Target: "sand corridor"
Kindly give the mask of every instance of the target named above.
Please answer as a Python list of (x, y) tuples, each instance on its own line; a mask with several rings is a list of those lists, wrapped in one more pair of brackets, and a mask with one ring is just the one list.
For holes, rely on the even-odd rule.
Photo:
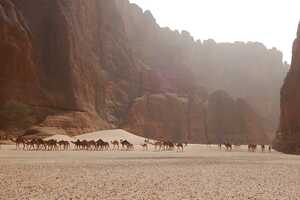
[(295, 200), (300, 198), (300, 157), (282, 154), (274, 152), (270, 153), (249, 153), (245, 148), (236, 150), (231, 152), (219, 151), (217, 147), (210, 147), (198, 145), (189, 145), (183, 153), (173, 152), (158, 152), (150, 151), (146, 152), (139, 149), (129, 152), (120, 151), (100, 152), (75, 151), (57, 152), (37, 152), (15, 151), (13, 146), (4, 146), (0, 152), (0, 199), (81, 199), (103, 199), (111, 200), (132, 199), (163, 200), (186, 199), (210, 199), (214, 200), (223, 199), (284, 199)]

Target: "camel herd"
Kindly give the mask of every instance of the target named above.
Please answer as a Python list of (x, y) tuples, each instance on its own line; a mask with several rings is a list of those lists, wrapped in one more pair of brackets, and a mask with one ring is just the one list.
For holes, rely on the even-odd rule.
[[(134, 145), (127, 140), (117, 140), (106, 142), (101, 139), (95, 140), (81, 140), (77, 139), (76, 141), (54, 140), (55, 139), (44, 140), (40, 138), (28, 139), (24, 137), (20, 136), (10, 140), (16, 144), (16, 150), (37, 151), (66, 151), (70, 150), (79, 151), (113, 151), (117, 150), (126, 151), (132, 151), (135, 149)], [(152, 141), (152, 142), (145, 138), (144, 143), (140, 144), (143, 151), (149, 151), (151, 145), (154, 151), (172, 151), (183, 152), (186, 145), (187, 147), (187, 143), (175, 143), (168, 141)], [(248, 152), (257, 152), (260, 146), (261, 152), (272, 151), (272, 145), (266, 145), (248, 144)], [(221, 151), (223, 146), (226, 151), (231, 151), (235, 148), (240, 148), (240, 145), (234, 145), (230, 143), (226, 142), (222, 144), (217, 145)]]
[[(252, 144), (248, 144), (248, 152), (256, 152), (259, 146), (261, 147), (261, 152), (265, 152), (266, 150), (267, 147), (269, 152), (273, 151), (272, 150), (272, 146), (271, 145), (267, 145), (261, 144), (263, 145)], [(226, 142), (223, 144), (218, 144), (219, 149), (222, 150), (222, 145), (224, 146), (226, 151), (232, 151), (233, 147), (233, 146), (238, 147), (241, 145), (233, 145), (230, 143)]]
[[(42, 138), (27, 139), (21, 136), (10, 140), (16, 144), (16, 150), (37, 151), (66, 151), (70, 150), (79, 151), (108, 151), (112, 150), (133, 151), (135, 146), (127, 140), (117, 140), (106, 142), (101, 139), (95, 140), (81, 140), (77, 139), (76, 141), (54, 140), (55, 139), (46, 140), (40, 139)], [(173, 143), (169, 141), (160, 141), (150, 142), (149, 140), (145, 140), (141, 146), (144, 151), (148, 151), (150, 145), (154, 146), (154, 151), (172, 151), (176, 149), (177, 151), (183, 152), (185, 146), (181, 143)]]

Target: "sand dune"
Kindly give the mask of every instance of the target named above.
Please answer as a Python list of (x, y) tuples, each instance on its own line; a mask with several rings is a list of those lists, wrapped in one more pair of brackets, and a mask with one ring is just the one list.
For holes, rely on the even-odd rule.
[(105, 141), (110, 141), (117, 140), (119, 141), (121, 139), (130, 141), (132, 144), (136, 145), (144, 143), (145, 138), (138, 136), (135, 135), (131, 133), (121, 129), (116, 129), (112, 130), (107, 130), (94, 132), (80, 135), (72, 137), (70, 137), (66, 135), (55, 135), (45, 138), (45, 140), (56, 139), (54, 140), (59, 140), (74, 141), (78, 139), (81, 140), (96, 140), (101, 139)]
[(65, 135), (55, 135), (48, 137), (43, 140), (49, 140), (53, 139), (58, 141), (62, 140), (69, 141), (74, 141), (75, 139), (69, 136)]
[(132, 144), (136, 145), (144, 143), (145, 138), (137, 136), (124, 130), (120, 129), (115, 129), (117, 130), (108, 130), (95, 132), (81, 135), (77, 136), (74, 137), (75, 140), (79, 139), (82, 140), (96, 140), (101, 139), (105, 141), (119, 140), (121, 139), (130, 141)]

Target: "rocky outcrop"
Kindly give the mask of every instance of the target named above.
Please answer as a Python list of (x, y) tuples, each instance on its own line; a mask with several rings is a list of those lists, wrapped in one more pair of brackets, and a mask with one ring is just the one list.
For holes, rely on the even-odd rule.
[(211, 143), (213, 144), (226, 142), (226, 141), (238, 144), (259, 143), (269, 143), (270, 139), (266, 136), (262, 120), (245, 101), (240, 99), (235, 100), (223, 91), (218, 91), (207, 97), (198, 95), (185, 97), (174, 94), (163, 94), (147, 95), (137, 99), (134, 103), (129, 114), (129, 119), (125, 127), (130, 130), (139, 135), (163, 140), (180, 141), (187, 141), (191, 143)]
[(204, 143), (207, 141), (204, 120), (205, 110), (203, 102), (205, 101), (205, 97), (199, 95), (195, 96), (179, 96), (173, 93), (165, 93), (163, 94), (158, 94), (146, 95), (135, 100), (130, 110), (128, 120), (124, 127), (138, 135), (156, 139), (176, 141), (188, 141), (194, 143)]
[[(0, 108), (0, 129), (30, 129), (30, 126), (46, 128), (56, 128), (63, 129), (69, 134), (77, 134), (94, 130), (121, 127), (145, 136), (178, 140), (189, 140), (193, 142), (209, 142), (209, 128), (221, 130), (222, 127), (216, 128), (208, 127), (207, 123), (214, 123), (215, 116), (222, 112), (215, 107), (214, 100), (208, 100), (208, 94), (220, 88), (227, 90), (235, 97), (244, 97), (255, 107), (259, 103), (265, 104), (273, 94), (249, 92), (250, 96), (243, 95), (245, 90), (254, 91), (241, 84), (245, 77), (249, 76), (249, 87), (255, 83), (264, 84), (264, 72), (271, 82), (279, 82), (277, 78), (272, 78), (268, 72), (268, 65), (282, 67), (281, 56), (276, 50), (261, 48), (254, 53), (248, 50), (250, 45), (240, 45), (239, 49), (231, 52), (244, 50), (243, 60), (224, 53), (231, 47), (209, 41), (203, 42), (197, 41), (186, 31), (181, 32), (159, 27), (151, 13), (147, 11), (143, 12), (139, 7), (124, 0), (39, 0), (0, 0), (0, 46), (1, 54), (0, 65), (4, 67), (0, 71)], [(251, 70), (240, 69), (254, 67), (255, 63), (243, 66), (244, 59), (255, 60), (256, 57), (268, 57), (268, 62), (261, 61), (258, 65), (266, 71), (260, 70), (260, 76), (250, 75)], [(259, 123), (255, 121), (253, 126), (248, 125), (243, 133), (250, 138), (257, 137)], [(243, 110), (246, 106), (238, 107), (236, 101), (231, 109), (240, 109), (249, 114), (242, 115), (251, 119), (257, 117), (252, 109)], [(258, 101), (251, 100), (260, 95), (269, 97)], [(267, 83), (268, 89), (272, 91), (276, 86)], [(230, 132), (236, 124), (229, 123)], [(231, 77), (243, 77), (243, 80), (236, 80)], [(217, 57), (223, 57), (216, 64)], [(226, 117), (228, 110), (221, 116)], [(228, 72), (228, 66), (234, 66)], [(239, 128), (235, 133), (242, 132)], [(230, 90), (236, 86), (240, 88)], [(21, 125), (16, 125), (17, 120)], [(229, 84), (226, 80), (232, 80)], [(243, 120), (236, 123), (244, 123)]]
[(289, 71), (287, 76), (284, 82), (284, 84), (281, 90), (281, 115), (280, 126), (276, 138), (274, 142), (274, 147), (278, 150), (287, 153), (300, 153), (299, 149), (300, 145), (300, 103), (299, 105), (300, 99), (300, 92), (299, 88), (300, 82), (300, 22), (299, 24), (297, 34), (297, 36), (293, 44), (293, 53), (290, 71)]
[(226, 141), (235, 143), (239, 144), (258, 143), (266, 144), (270, 142), (270, 139), (266, 136), (264, 128), (263, 120), (251, 107), (248, 103), (241, 99), (236, 100), (229, 96), (226, 92), (222, 91), (217, 91), (210, 95), (208, 100), (207, 117), (208, 136), (208, 140), (214, 143), (221, 143)]

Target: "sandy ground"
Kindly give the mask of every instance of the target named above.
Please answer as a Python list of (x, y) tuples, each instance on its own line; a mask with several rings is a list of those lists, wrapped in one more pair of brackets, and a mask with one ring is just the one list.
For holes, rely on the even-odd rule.
[(26, 152), (13, 150), (14, 146), (2, 146), (0, 153), (0, 199), (6, 200), (11, 199), (80, 199), (129, 200), (133, 199), (144, 200), (159, 200), (198, 199), (208, 200), (229, 199), (268, 199), (272, 200), (281, 199), (291, 200), (300, 198), (300, 157), (275, 153), (249, 153), (242, 149), (238, 149), (231, 152), (220, 151), (215, 147), (210, 147), (198, 145), (190, 145), (183, 153), (171, 152), (160, 152), (136, 150), (132, 152), (125, 152), (121, 151), (111, 152)]

